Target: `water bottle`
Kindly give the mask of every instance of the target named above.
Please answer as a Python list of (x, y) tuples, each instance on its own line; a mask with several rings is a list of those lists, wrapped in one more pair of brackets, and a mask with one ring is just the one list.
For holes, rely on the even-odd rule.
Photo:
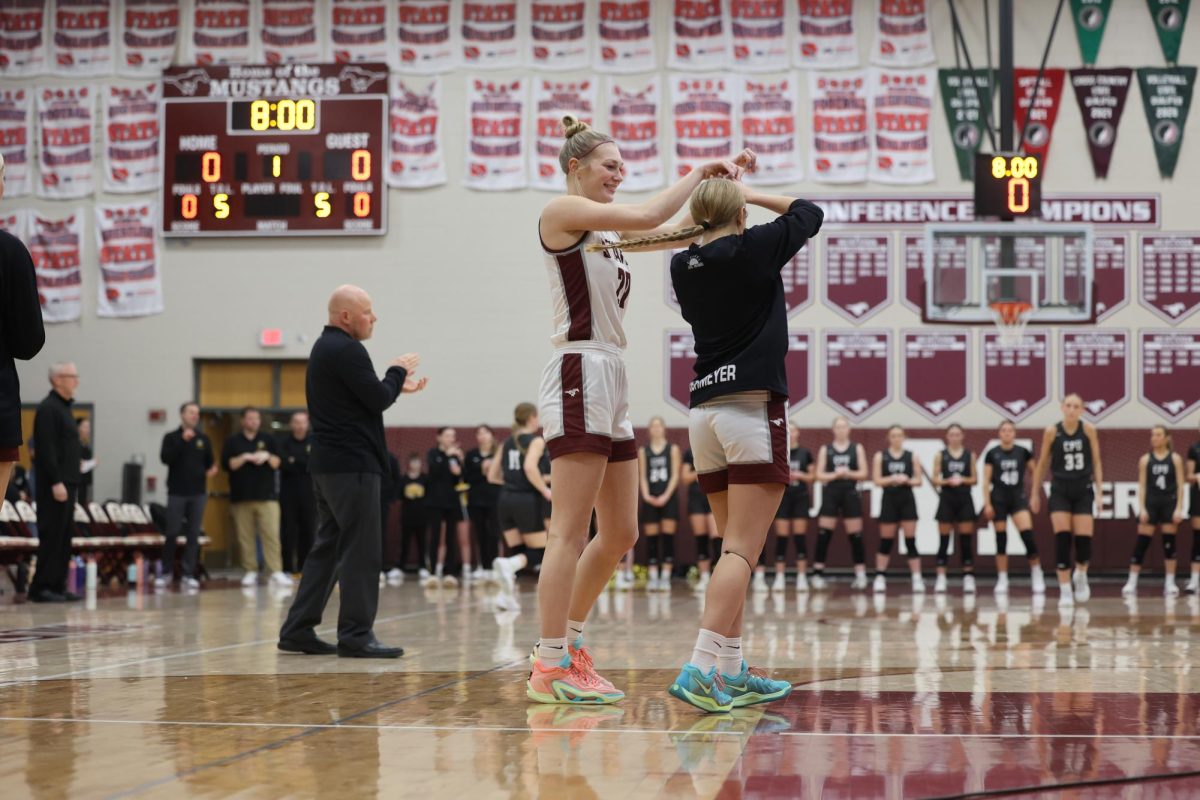
[(136, 561), (131, 561), (127, 567), (127, 585), (131, 588), (136, 587), (138, 575), (137, 572), (137, 565)]
[(86, 581), (85, 585), (87, 590), (92, 591), (96, 590), (98, 583), (98, 571), (96, 562), (94, 557), (89, 556), (86, 565)]

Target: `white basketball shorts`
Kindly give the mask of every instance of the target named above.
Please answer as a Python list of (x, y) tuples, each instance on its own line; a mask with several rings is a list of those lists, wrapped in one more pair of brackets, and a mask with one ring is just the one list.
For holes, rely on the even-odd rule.
[(750, 391), (719, 397), (691, 409), (689, 417), (689, 436), (699, 483), (706, 494), (726, 491), (731, 484), (789, 483), (787, 400), (764, 391)]
[(593, 343), (558, 349), (544, 371), (539, 392), (539, 412), (544, 436), (551, 459), (571, 453), (588, 452), (605, 455), (611, 463), (636, 459), (637, 453), (628, 405), (628, 384), (625, 365), (620, 349)]

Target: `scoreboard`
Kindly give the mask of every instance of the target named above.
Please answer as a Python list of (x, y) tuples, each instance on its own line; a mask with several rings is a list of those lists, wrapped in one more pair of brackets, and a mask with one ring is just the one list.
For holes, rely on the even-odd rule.
[(308, 235), (383, 235), (386, 231), (387, 186), (384, 178), (388, 101), (388, 67), (382, 63), (201, 66), (177, 67), (165, 70), (162, 80), (163, 183), (161, 233), (166, 237), (283, 236)]

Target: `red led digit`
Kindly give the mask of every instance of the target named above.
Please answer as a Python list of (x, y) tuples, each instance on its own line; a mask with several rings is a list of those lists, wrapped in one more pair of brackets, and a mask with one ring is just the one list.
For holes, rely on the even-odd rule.
[(353, 198), (353, 213), (359, 218), (370, 216), (371, 196), (366, 192), (356, 192)]
[(221, 167), (221, 157), (219, 153), (212, 151), (203, 153), (201, 165), (201, 171), (202, 179), (207, 183), (214, 183), (220, 179)]
[(183, 218), (188, 220), (195, 219), (198, 213), (198, 199), (196, 195), (192, 194), (184, 194), (181, 199), (181, 214)]

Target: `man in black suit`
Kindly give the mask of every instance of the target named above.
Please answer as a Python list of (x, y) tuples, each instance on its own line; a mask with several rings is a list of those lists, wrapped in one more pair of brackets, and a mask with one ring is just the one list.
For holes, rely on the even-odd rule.
[[(328, 302), (329, 322), (311, 351), (306, 378), (312, 442), (309, 466), (316, 494), (318, 525), (315, 544), (307, 557), (299, 589), (280, 633), (278, 647), (282, 651), (364, 658), (396, 658), (404, 654), (401, 648), (384, 646), (375, 639), (372, 629), (378, 606), (378, 577), (381, 567), (381, 481), (389, 469), (382, 414), (403, 393), (422, 391), (428, 379), (412, 377), (420, 359), (415, 353), (394, 358), (381, 381), (362, 342), (371, 337), (376, 320), (369, 296), (360, 287), (340, 286)], [(341, 585), (337, 647), (316, 637), (316, 630), (336, 580)]]
[(79, 375), (73, 362), (55, 363), (50, 369), (51, 391), (39, 405), (35, 416), (34, 429), (35, 450), (34, 461), (39, 543), (36, 572), (29, 591), (29, 599), (35, 602), (53, 602), (76, 601), (82, 598), (66, 590), (75, 507), (81, 475), (81, 446), (77, 423), (72, 413), (73, 400), (79, 384)]

